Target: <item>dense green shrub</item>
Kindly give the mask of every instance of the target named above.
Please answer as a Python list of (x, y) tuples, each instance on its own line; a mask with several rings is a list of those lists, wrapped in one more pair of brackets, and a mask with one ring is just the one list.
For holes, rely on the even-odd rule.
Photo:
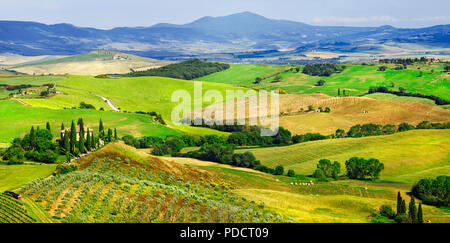
[(440, 207), (441, 206), (448, 206), (450, 199), (450, 176), (439, 176), (434, 179), (426, 178), (428, 179), (422, 179), (416, 184), (412, 188), (412, 194), (416, 197), (422, 200), (424, 204), (432, 205)]

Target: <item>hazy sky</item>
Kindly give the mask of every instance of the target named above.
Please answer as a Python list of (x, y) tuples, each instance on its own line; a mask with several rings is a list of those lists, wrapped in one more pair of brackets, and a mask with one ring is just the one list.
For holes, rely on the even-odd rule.
[(204, 16), (222, 16), (245, 11), (250, 11), (271, 18), (298, 21), (316, 25), (374, 26), (389, 24), (398, 27), (420, 27), (441, 24), (450, 24), (450, 0), (308, 0), (165, 0), (161, 1), (151, 0), (0, 0), (0, 20), (21, 20), (42, 22), (47, 24), (68, 23), (84, 27), (94, 27), (106, 29), (122, 26), (150, 26), (157, 23), (170, 23), (181, 24), (190, 22)]

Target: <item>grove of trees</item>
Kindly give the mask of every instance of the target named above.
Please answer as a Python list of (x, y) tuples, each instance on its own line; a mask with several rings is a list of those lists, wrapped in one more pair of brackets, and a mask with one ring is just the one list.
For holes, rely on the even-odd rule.
[(208, 75), (214, 73), (218, 72), (223, 71), (230, 68), (229, 64), (213, 62), (202, 61), (198, 59), (194, 59), (186, 61), (172, 64), (158, 68), (152, 69), (145, 71), (132, 72), (124, 75), (129, 77), (150, 76), (154, 76), (175, 78), (179, 79), (190, 80)]

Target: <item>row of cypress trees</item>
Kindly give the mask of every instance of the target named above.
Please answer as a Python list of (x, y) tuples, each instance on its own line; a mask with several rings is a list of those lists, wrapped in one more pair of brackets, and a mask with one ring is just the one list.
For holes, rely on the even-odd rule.
[[(87, 134), (85, 139), (85, 127), (83, 119), (79, 117), (77, 124), (79, 127), (79, 135), (77, 140), (77, 131), (75, 123), (72, 119), (70, 130), (65, 129), (63, 122), (61, 125), (61, 131), (64, 131), (64, 137), (61, 141), (61, 146), (63, 152), (66, 153), (67, 161), (70, 161), (71, 155), (75, 155), (82, 154), (97, 148), (100, 146), (100, 140), (105, 142), (110, 142), (118, 139), (117, 133), (117, 129), (114, 129), (114, 138), (113, 136), (113, 132), (111, 128), (107, 129), (107, 134), (105, 134), (105, 129), (102, 121), (100, 118), (99, 125), (99, 135), (96, 137), (94, 137), (94, 132), (90, 133), (89, 128), (86, 129)], [(51, 126), (47, 123), (48, 129)]]
[(397, 200), (397, 217), (395, 218), (397, 222), (402, 223), (424, 223), (422, 205), (420, 201), (418, 208), (416, 206), (414, 196), (411, 196), (411, 200), (408, 206), (408, 211), (407, 213), (406, 203), (399, 192), (398, 191)]

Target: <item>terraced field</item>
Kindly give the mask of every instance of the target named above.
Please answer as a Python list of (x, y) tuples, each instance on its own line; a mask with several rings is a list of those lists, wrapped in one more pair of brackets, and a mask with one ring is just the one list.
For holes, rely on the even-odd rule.
[(0, 194), (0, 223), (31, 223), (36, 222), (36, 220), (29, 216), (27, 210), (24, 205), (23, 203), (8, 195), (4, 194)]
[(263, 205), (259, 205), (233, 194), (225, 184), (217, 184), (205, 177), (200, 180), (187, 180), (189, 173), (178, 175), (174, 173), (167, 173), (163, 170), (158, 172), (149, 164), (145, 165), (129, 158), (104, 152), (104, 156), (84, 159), (79, 166), (82, 170), (45, 179), (38, 179), (22, 187), (20, 191), (34, 199), (42, 205), (54, 219), (64, 222), (175, 222), (282, 222), (287, 220), (283, 217), (265, 210)]

